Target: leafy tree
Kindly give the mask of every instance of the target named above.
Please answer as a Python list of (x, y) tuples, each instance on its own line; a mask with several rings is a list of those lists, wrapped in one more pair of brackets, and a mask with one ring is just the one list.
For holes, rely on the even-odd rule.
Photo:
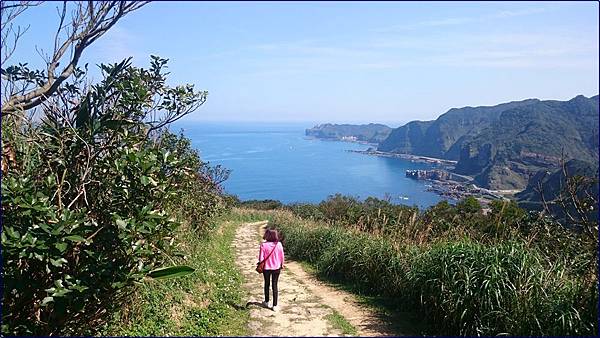
[(2, 17), (2, 103), (2, 245), (3, 280), (2, 335), (37, 335), (78, 334), (90, 332), (115, 308), (121, 306), (133, 283), (143, 282), (147, 278), (164, 278), (193, 272), (193, 267), (174, 266), (171, 257), (177, 244), (174, 234), (181, 221), (187, 222), (201, 234), (210, 227), (210, 218), (227, 207), (219, 185), (228, 177), (228, 170), (203, 163), (186, 137), (173, 135), (167, 129), (171, 123), (195, 110), (205, 102), (208, 92), (195, 90), (192, 85), (166, 86), (166, 60), (152, 55), (149, 69), (133, 67), (130, 59), (111, 65), (99, 65), (104, 78), (98, 84), (90, 84), (86, 75), (87, 67), (77, 67), (83, 51), (125, 16), (144, 6), (146, 2), (112, 2), (64, 2), (59, 9), (59, 21), (52, 54), (44, 55), (47, 66), (44, 70), (30, 69), (26, 62), (5, 67), (25, 30), (11, 24), (17, 16), (42, 2), (2, 2), (0, 9)]
[[(178, 224), (172, 212), (174, 204), (189, 208), (189, 203), (181, 203), (183, 196), (190, 197), (190, 187), (196, 186), (204, 200), (192, 200), (205, 218), (197, 224), (205, 224), (207, 218), (218, 209), (218, 185), (185, 140), (173, 140), (171, 135), (158, 129), (171, 119), (179, 118), (203, 102), (206, 94), (194, 90), (192, 86), (167, 87), (164, 70), (167, 60), (153, 56), (151, 69), (132, 68), (129, 59), (117, 64), (101, 66), (105, 78), (86, 92), (77, 87), (65, 87), (60, 95), (47, 99), (40, 120), (28, 120), (18, 128), (8, 123), (3, 123), (3, 141), (12, 145), (15, 154), (13, 163), (7, 167), (2, 178), (2, 236), (4, 279), (3, 334), (63, 334), (74, 333), (103, 319), (108, 310), (120, 305), (119, 301), (129, 290), (127, 286), (144, 278), (192, 271), (184, 267), (161, 271), (173, 244), (173, 232)], [(68, 96), (80, 97), (76, 100), (63, 100)], [(156, 118), (160, 114), (168, 118)]]
[(340, 195), (342, 194), (336, 194), (330, 197), (326, 200), (322, 201), (319, 205), (319, 209), (326, 219), (334, 223), (346, 225), (355, 224), (360, 216), (360, 202), (355, 197)]

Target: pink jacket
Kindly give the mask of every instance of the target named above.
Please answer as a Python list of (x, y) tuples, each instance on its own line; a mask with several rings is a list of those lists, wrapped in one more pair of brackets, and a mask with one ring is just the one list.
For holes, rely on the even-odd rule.
[[(283, 247), (281, 242), (263, 242), (260, 246), (258, 259), (260, 263), (264, 258), (269, 257), (265, 263), (265, 270), (275, 270), (279, 269), (283, 266), (284, 260), (284, 254)], [(269, 256), (273, 248), (275, 248), (272, 254)]]

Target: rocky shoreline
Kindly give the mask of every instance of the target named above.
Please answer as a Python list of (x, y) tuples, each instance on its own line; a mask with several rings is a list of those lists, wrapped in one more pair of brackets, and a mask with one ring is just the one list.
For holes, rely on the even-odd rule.
[(345, 150), (350, 152), (374, 156), (404, 159), (416, 163), (425, 163), (435, 166), (436, 169), (428, 170), (407, 170), (406, 176), (412, 179), (425, 181), (426, 191), (433, 192), (452, 201), (458, 201), (467, 197), (472, 196), (478, 199), (482, 206), (487, 206), (492, 200), (505, 199), (515, 193), (514, 191), (507, 192), (491, 190), (479, 187), (473, 183), (473, 178), (468, 176), (459, 175), (452, 172), (457, 162), (457, 161), (407, 154), (385, 152), (376, 150), (377, 144), (357, 140), (353, 138), (331, 138), (315, 137), (308, 136), (307, 139), (317, 139), (323, 141), (331, 141), (356, 143), (371, 146), (365, 150)]
[(413, 179), (426, 181), (427, 191), (433, 192), (441, 196), (452, 200), (457, 201), (469, 196), (472, 196), (478, 199), (483, 206), (488, 205), (492, 200), (505, 199), (514, 193), (513, 191), (508, 193), (482, 188), (474, 184), (472, 177), (456, 174), (451, 171), (455, 167), (456, 161), (406, 154), (400, 154), (384, 152), (370, 148), (366, 150), (346, 150), (348, 151), (367, 155), (405, 159), (417, 163), (425, 163), (434, 165), (438, 169), (426, 170), (407, 170), (406, 176)]
[(485, 206), (494, 200), (502, 199), (506, 199), (506, 196), (495, 191), (479, 187), (471, 183), (467, 184), (449, 180), (443, 181), (426, 179), (429, 182), (427, 190), (435, 193), (441, 196), (454, 200), (460, 200), (470, 196), (477, 198), (481, 204)]

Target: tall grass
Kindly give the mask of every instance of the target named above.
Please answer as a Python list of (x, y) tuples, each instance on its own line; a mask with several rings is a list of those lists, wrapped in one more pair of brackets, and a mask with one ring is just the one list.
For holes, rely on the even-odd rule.
[(286, 251), (291, 257), (311, 263), (315, 266), (318, 273), (349, 282), (368, 293), (393, 299), (400, 307), (417, 310), (426, 318), (433, 334), (484, 335), (598, 335), (597, 314), (598, 288), (596, 280), (590, 284), (582, 276), (574, 274), (565, 260), (552, 260), (533, 246), (517, 238), (512, 240), (479, 242), (467, 237), (423, 243), (408, 241), (401, 243), (385, 236), (375, 235), (349, 227), (332, 226), (326, 223), (300, 219), (287, 211), (260, 212), (283, 232)]
[(499, 244), (487, 245), (466, 241), (460, 242), (437, 243), (412, 259), (406, 278), (406, 290), (405, 299), (419, 306), (424, 314), (434, 319), (440, 331), (471, 335), (509, 334), (516, 335), (587, 335), (598, 331), (595, 323), (582, 320), (581, 313), (597, 311), (593, 308), (579, 305), (583, 290), (575, 279), (565, 275), (565, 269), (560, 263), (548, 265), (542, 264), (540, 255), (534, 250), (527, 249), (523, 244), (513, 241)]

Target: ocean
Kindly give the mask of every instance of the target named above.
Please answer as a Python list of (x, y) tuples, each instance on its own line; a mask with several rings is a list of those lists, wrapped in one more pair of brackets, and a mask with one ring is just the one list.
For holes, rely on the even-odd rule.
[(346, 150), (366, 150), (370, 145), (354, 143), (312, 139), (305, 136), (305, 129), (314, 126), (309, 123), (227, 123), (202, 122), (178, 122), (170, 128), (174, 132), (183, 131), (186, 136), (192, 140), (192, 144), (200, 153), (202, 159), (213, 165), (219, 164), (231, 170), (230, 178), (223, 184), (225, 191), (238, 196), (241, 200), (256, 199), (275, 199), (285, 203), (306, 202), (317, 203), (336, 193), (354, 196), (361, 199), (371, 196), (379, 198), (390, 198), (393, 203), (419, 206), (425, 208), (443, 200), (441, 196), (427, 190), (426, 182), (416, 181), (405, 177), (405, 171), (409, 169), (431, 169), (432, 165), (395, 158), (378, 157), (350, 152)]

